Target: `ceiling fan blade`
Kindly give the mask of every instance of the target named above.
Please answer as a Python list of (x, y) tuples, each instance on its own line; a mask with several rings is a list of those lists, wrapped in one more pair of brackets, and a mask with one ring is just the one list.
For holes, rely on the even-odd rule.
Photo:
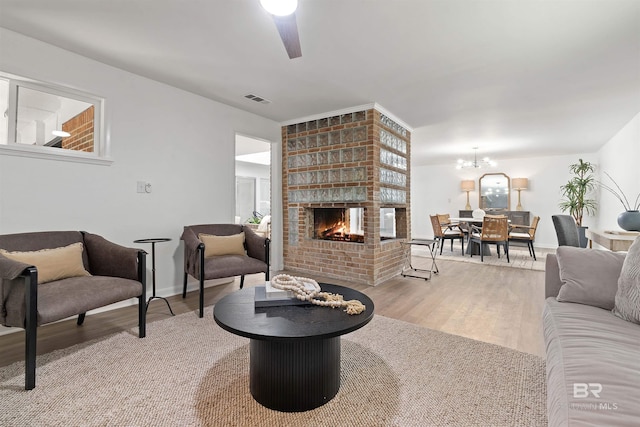
[(275, 23), (286, 50), (290, 59), (301, 57), (302, 55), (296, 20), (295, 13), (287, 16), (272, 16)]

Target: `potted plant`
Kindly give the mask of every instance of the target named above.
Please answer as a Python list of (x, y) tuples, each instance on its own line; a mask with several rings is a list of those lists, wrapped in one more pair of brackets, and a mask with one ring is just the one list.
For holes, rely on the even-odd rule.
[(619, 226), (626, 231), (640, 231), (640, 192), (636, 198), (635, 203), (631, 204), (622, 190), (613, 178), (608, 173), (604, 172), (604, 173), (614, 185), (615, 188), (601, 182), (600, 183), (601, 187), (615, 196), (622, 204), (625, 211), (619, 215), (617, 221)]
[(575, 220), (578, 227), (580, 238), (580, 243), (582, 247), (586, 247), (587, 240), (585, 234), (585, 228), (582, 224), (584, 214), (591, 215), (595, 213), (597, 206), (596, 200), (588, 197), (591, 192), (595, 189), (597, 182), (593, 174), (595, 170), (595, 166), (590, 162), (586, 162), (579, 158), (579, 162), (569, 166), (569, 170), (573, 175), (568, 182), (560, 187), (562, 193), (563, 199), (559, 205), (563, 212), (568, 212)]

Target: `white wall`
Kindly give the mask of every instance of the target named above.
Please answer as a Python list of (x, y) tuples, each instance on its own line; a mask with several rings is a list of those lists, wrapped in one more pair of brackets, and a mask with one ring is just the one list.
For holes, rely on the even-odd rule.
[[(521, 202), (523, 210), (530, 211), (531, 218), (536, 215), (541, 217), (536, 234), (535, 246), (552, 248), (558, 246), (554, 227), (550, 216), (562, 213), (558, 205), (561, 199), (559, 187), (570, 178), (569, 165), (577, 162), (580, 157), (586, 161), (596, 162), (595, 154), (570, 155), (501, 160), (497, 167), (490, 169), (468, 169), (456, 170), (455, 164), (424, 166), (412, 166), (411, 192), (411, 201), (412, 237), (416, 238), (423, 237), (430, 238), (434, 235), (428, 216), (437, 213), (448, 213), (452, 216), (458, 217), (458, 211), (466, 206), (466, 193), (460, 190), (460, 181), (465, 180), (475, 180), (477, 189), (469, 194), (472, 209), (478, 208), (478, 180), (484, 173), (503, 172), (511, 178), (529, 178), (529, 189), (521, 191)], [(517, 203), (517, 191), (511, 191), (511, 209), (515, 210)], [(588, 226), (595, 226), (596, 218), (586, 217), (583, 222)]]
[[(107, 134), (111, 141), (113, 165), (106, 166), (0, 155), (0, 234), (46, 230), (84, 230), (96, 233), (124, 246), (139, 246), (151, 251), (150, 245), (134, 245), (132, 240), (149, 237), (170, 237), (172, 242), (156, 245), (157, 282), (160, 296), (181, 292), (183, 265), (183, 247), (179, 239), (184, 225), (202, 223), (233, 222), (235, 206), (234, 163), (236, 133), (250, 135), (274, 142), (274, 157), (279, 156), (281, 136), (278, 123), (109, 66), (0, 28), (0, 70), (81, 90), (106, 98)], [(273, 264), (281, 264), (281, 233), (274, 233)], [(136, 184), (138, 180), (152, 183), (152, 194), (136, 194)], [(274, 168), (273, 182), (281, 182), (279, 163)], [(274, 186), (273, 197), (281, 200), (279, 186)], [(275, 213), (282, 204), (273, 204)], [(281, 223), (274, 218), (274, 227)]]
[[(640, 192), (640, 113), (639, 113), (606, 144), (598, 152), (598, 168), (603, 182), (612, 187), (611, 181), (600, 172), (607, 172), (619, 185), (632, 205)], [(611, 194), (604, 190), (600, 190), (600, 204), (597, 227), (602, 230), (622, 230), (617, 224), (617, 216), (624, 211), (623, 205)]]

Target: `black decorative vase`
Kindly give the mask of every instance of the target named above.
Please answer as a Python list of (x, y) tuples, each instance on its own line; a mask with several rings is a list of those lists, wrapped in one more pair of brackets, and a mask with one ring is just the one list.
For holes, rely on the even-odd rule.
[(617, 219), (618, 225), (623, 229), (627, 231), (640, 231), (640, 211), (636, 210), (629, 210), (620, 214)]

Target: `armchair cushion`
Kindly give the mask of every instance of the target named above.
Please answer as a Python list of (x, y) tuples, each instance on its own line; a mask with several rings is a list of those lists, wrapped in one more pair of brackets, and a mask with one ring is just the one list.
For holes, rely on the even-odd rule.
[(201, 233), (197, 236), (205, 244), (205, 259), (213, 256), (232, 255), (246, 255), (244, 244), (245, 242), (245, 232), (240, 232), (242, 233), (226, 236), (220, 236)]
[(85, 270), (82, 257), (83, 249), (83, 244), (79, 242), (63, 247), (33, 251), (7, 251), (0, 248), (0, 253), (7, 258), (26, 264), (35, 266), (38, 270), (38, 284), (40, 284), (72, 277), (89, 276), (89, 272)]

